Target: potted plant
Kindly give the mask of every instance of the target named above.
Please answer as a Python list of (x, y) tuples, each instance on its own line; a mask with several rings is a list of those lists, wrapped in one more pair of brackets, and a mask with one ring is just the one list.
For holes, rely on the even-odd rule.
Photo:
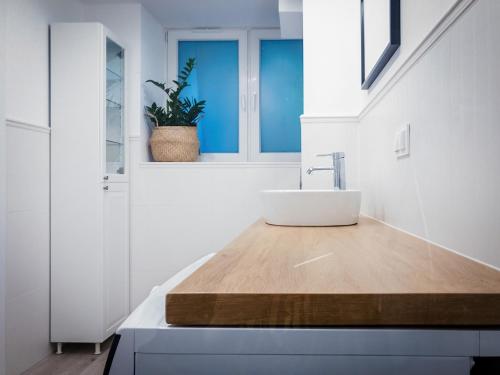
[(177, 80), (173, 81), (174, 87), (167, 87), (165, 83), (160, 83), (153, 80), (145, 81), (156, 86), (167, 94), (166, 107), (159, 106), (155, 103), (145, 107), (146, 115), (151, 119), (152, 127), (152, 133), (150, 139), (150, 144), (154, 160), (161, 162), (183, 162), (196, 161), (199, 154), (199, 140), (197, 134), (197, 125), (204, 111), (205, 105), (205, 100), (198, 101), (194, 98), (181, 97), (182, 91), (189, 86), (188, 79), (195, 66), (195, 58), (189, 58), (185, 66), (181, 71)]

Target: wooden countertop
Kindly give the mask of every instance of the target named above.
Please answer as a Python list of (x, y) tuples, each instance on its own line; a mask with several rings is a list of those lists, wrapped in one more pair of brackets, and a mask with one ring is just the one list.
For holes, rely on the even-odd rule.
[(368, 218), (361, 218), (358, 225), (342, 227), (281, 227), (268, 225), (261, 221), (254, 224), (166, 296), (166, 314), (168, 323), (177, 325), (280, 326), (367, 326), (432, 325), (461, 326), (500, 325), (500, 272), (411, 236)]

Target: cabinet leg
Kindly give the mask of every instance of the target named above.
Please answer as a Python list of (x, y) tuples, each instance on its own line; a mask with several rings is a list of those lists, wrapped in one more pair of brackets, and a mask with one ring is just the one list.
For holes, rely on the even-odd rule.
[(58, 342), (56, 345), (56, 352), (55, 354), (59, 355), (63, 353), (62, 350), (62, 343)]
[(95, 348), (94, 355), (98, 355), (102, 353), (101, 352), (100, 343), (95, 343)]

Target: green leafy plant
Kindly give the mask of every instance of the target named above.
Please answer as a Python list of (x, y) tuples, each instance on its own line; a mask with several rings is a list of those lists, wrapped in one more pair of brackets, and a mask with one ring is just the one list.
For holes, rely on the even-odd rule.
[(155, 127), (166, 126), (196, 126), (200, 120), (205, 108), (206, 100), (198, 100), (194, 98), (181, 97), (182, 91), (189, 86), (188, 79), (195, 67), (196, 63), (194, 58), (189, 58), (180, 73), (177, 80), (173, 81), (174, 87), (167, 87), (166, 83), (162, 83), (152, 80), (145, 81), (156, 86), (166, 93), (167, 99), (165, 108), (154, 103), (145, 107), (146, 114), (152, 121)]

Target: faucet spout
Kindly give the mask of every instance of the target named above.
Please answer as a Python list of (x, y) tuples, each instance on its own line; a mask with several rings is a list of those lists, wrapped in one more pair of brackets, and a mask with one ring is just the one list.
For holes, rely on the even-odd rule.
[(346, 190), (345, 173), (345, 161), (344, 163), (345, 156), (345, 152), (333, 152), (329, 154), (319, 154), (315, 156), (332, 157), (332, 167), (311, 167), (307, 169), (306, 173), (309, 175), (316, 171), (333, 171), (333, 190)]
[(336, 169), (333, 167), (311, 167), (305, 172), (309, 175), (316, 171), (333, 171)]

